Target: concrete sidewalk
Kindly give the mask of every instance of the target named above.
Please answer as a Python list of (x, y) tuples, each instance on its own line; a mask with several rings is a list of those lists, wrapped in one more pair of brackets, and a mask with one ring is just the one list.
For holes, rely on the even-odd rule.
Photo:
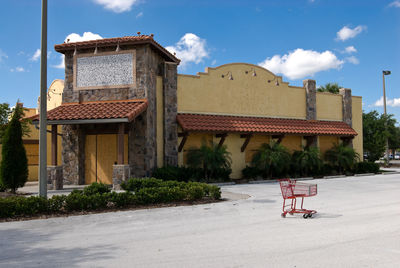
[(318, 214), (313, 219), (304, 219), (299, 215), (280, 218), (282, 202), (279, 185), (275, 183), (252, 185), (248, 184), (227, 186), (222, 187), (223, 191), (251, 196), (250, 198), (203, 205), (149, 209), (77, 216), (20, 222), (0, 223), (0, 267), (397, 267), (400, 262), (400, 174), (359, 177), (351, 177), (309, 181), (318, 184), (318, 196), (305, 199), (305, 207), (317, 210)]

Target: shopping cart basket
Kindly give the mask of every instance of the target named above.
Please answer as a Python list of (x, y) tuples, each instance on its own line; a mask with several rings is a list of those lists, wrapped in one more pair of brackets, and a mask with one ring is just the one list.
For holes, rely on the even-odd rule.
[[(312, 217), (313, 214), (317, 213), (317, 211), (313, 210), (304, 209), (303, 206), (304, 201), (304, 197), (309, 197), (317, 195), (317, 185), (315, 184), (302, 183), (295, 180), (289, 179), (281, 179), (279, 181), (283, 199), (284, 199), (283, 204), (283, 212), (280, 216), (285, 217), (288, 212), (291, 216), (295, 213), (302, 213), (304, 218)], [(297, 202), (297, 198), (301, 198), (301, 208), (296, 208)], [(286, 204), (286, 200), (291, 200), (291, 204)]]

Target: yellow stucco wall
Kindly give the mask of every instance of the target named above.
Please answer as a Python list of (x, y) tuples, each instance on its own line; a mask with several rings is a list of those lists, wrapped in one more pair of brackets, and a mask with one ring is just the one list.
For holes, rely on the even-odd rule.
[(352, 99), (352, 125), (353, 129), (359, 134), (353, 139), (353, 147), (355, 150), (360, 156), (360, 159), (362, 162), (363, 158), (363, 143), (362, 139), (363, 135), (362, 114), (362, 99), (361, 97), (353, 96)]
[(51, 84), (48, 90), (48, 97), (49, 97), (47, 101), (47, 110), (50, 110), (55, 108), (61, 105), (62, 103), (62, 95), (64, 87), (64, 80), (59, 79), (55, 79)]
[[(269, 144), (271, 139), (270, 140), (270, 136), (264, 135), (254, 135), (250, 140), (246, 148), (245, 153), (245, 163), (251, 163), (252, 160), (254, 155), (261, 146), (263, 143)], [(242, 143), (237, 146), (241, 147), (243, 145), (244, 139), (242, 139)]]
[(164, 137), (163, 128), (163, 113), (164, 115), (163, 106), (163, 83), (162, 78), (161, 76), (157, 76), (156, 85), (156, 98), (157, 120), (157, 165), (158, 167), (162, 167), (164, 162), (164, 142), (163, 135)]
[(317, 116), (317, 120), (342, 121), (342, 95), (329, 93), (325, 92), (317, 92), (316, 97)]
[[(195, 76), (189, 75), (178, 75), (178, 112), (229, 114), (257, 116), (296, 118), (304, 119), (306, 115), (305, 89), (303, 88), (289, 86), (288, 83), (282, 81), (281, 77), (276, 76), (262, 67), (250, 64), (240, 63), (233, 63), (220, 66), (216, 68), (207, 68), (205, 73), (199, 73)], [(233, 80), (228, 79), (231, 73)], [(276, 80), (279, 82), (279, 86), (275, 85)], [(253, 77), (253, 71), (257, 73)], [(273, 80), (269, 83), (268, 84), (268, 80)]]
[(319, 136), (318, 139), (318, 145), (321, 155), (321, 157), (324, 157), (325, 152), (333, 147), (333, 146), (338, 144), (339, 142), (339, 138), (335, 136)]
[(282, 139), (281, 144), (282, 145), (288, 149), (290, 153), (293, 153), (295, 151), (301, 150), (302, 148), (302, 140), (303, 140), (302, 136), (286, 136)]

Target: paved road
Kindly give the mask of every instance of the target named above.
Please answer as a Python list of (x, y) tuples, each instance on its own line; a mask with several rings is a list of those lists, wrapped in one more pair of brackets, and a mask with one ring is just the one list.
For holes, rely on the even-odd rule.
[(306, 200), (305, 206), (319, 211), (314, 219), (304, 219), (300, 216), (281, 218), (280, 213), (282, 200), (278, 183), (225, 186), (223, 190), (235, 193), (248, 194), (251, 198), (232, 201), (188, 207), (180, 207), (121, 212), (20, 222), (0, 223), (0, 267), (397, 267), (400, 262), (400, 175), (380, 175), (376, 176), (343, 178), (308, 181), (318, 183), (319, 191), (317, 196)]

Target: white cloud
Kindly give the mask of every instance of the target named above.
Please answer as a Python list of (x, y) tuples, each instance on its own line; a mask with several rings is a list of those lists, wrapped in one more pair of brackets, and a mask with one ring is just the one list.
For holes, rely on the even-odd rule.
[[(390, 99), (386, 98), (386, 104), (387, 106), (396, 107), (400, 107), (400, 98), (398, 98)], [(380, 107), (384, 106), (383, 105), (383, 97), (380, 98), (380, 99), (375, 102), (373, 106)]]
[(34, 54), (30, 59), (31, 61), (35, 61), (39, 60), (39, 59), (41, 55), (41, 50), (39, 49), (37, 49)]
[(209, 53), (206, 48), (206, 40), (201, 38), (196, 35), (192, 33), (186, 33), (176, 44), (175, 46), (168, 46), (165, 48), (172, 53), (176, 53), (176, 55), (181, 61), (181, 67), (185, 67), (189, 63), (193, 63), (197, 64), (203, 61), (203, 59), (208, 57)]
[(344, 52), (349, 54), (354, 53), (358, 52), (357, 51), (357, 49), (353, 46), (349, 46), (347, 47), (346, 47)]
[[(32, 61), (38, 61), (40, 58), (41, 54), (41, 50), (39, 49), (37, 49), (33, 55), (29, 60)], [(51, 51), (48, 51), (47, 53), (47, 57), (49, 60), (51, 53)]]
[(65, 67), (65, 57), (64, 55), (60, 55), (60, 63), (56, 65), (52, 65), (52, 67), (59, 69), (64, 69)]
[(136, 17), (137, 19), (143, 17), (144, 14), (145, 13), (141, 12), (137, 14)]
[(387, 6), (391, 7), (395, 7), (400, 8), (400, 1), (398, 0), (392, 2)]
[(17, 67), (14, 69), (15, 68), (9, 70), (12, 72), (25, 72), (25, 69), (22, 67), (19, 66)]
[(93, 40), (102, 39), (102, 38), (100, 35), (92, 33), (93, 32), (84, 32), (82, 36), (78, 34), (74, 33), (69, 34), (65, 39), (65, 41), (66, 43), (71, 42), (77, 42)]
[[(82, 36), (78, 34), (74, 33), (69, 34), (65, 39), (65, 42), (76, 42), (93, 40), (102, 39), (102, 38), (100, 35), (92, 33), (93, 32), (84, 32)], [(56, 65), (52, 65), (52, 67), (56, 68), (61, 69), (65, 68), (65, 64), (64, 61), (65, 57), (64, 55), (60, 55), (60, 63)]]
[(355, 37), (363, 31), (366, 30), (366, 26), (365, 26), (360, 25), (352, 29), (346, 26), (345, 26), (337, 32), (337, 37), (336, 39), (341, 41), (345, 41), (347, 40)]
[(8, 58), (7, 54), (5, 54), (0, 48), (0, 62), (4, 61), (2, 60)]
[(214, 59), (211, 64), (212, 65), (214, 66), (215, 64), (216, 66), (217, 60)]
[(351, 57), (347, 57), (346, 60), (348, 62), (356, 65), (359, 64), (359, 60), (354, 56), (349, 56)]
[(121, 13), (123, 12), (130, 11), (133, 5), (139, 2), (137, 1), (139, 0), (92, 0), (96, 3), (101, 5), (106, 9), (110, 10), (117, 13)]
[(278, 55), (274, 55), (272, 58), (268, 58), (264, 61), (258, 64), (259, 65), (275, 73), (283, 74), (290, 79), (298, 79), (303, 78), (307, 76), (312, 76), (316, 73), (327, 70), (332, 69), (340, 69), (344, 62), (338, 59), (335, 54), (330, 51), (326, 51), (321, 53), (316, 51), (310, 50), (306, 50), (299, 48), (286, 54), (282, 56)]

